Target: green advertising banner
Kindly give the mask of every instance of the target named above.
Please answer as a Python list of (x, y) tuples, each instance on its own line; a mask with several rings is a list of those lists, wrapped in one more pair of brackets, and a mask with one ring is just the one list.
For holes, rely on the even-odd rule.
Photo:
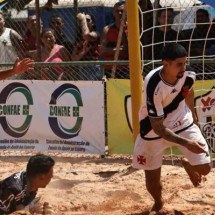
[(107, 81), (107, 115), (108, 137), (108, 148), (110, 154), (128, 154), (132, 153), (134, 144), (131, 129), (131, 112), (130, 81), (121, 79), (111, 79)]
[[(110, 79), (107, 83), (107, 113), (108, 135), (108, 148), (110, 154), (131, 154), (133, 150), (132, 126), (131, 106), (130, 85), (130, 80), (117, 79), (113, 80)], [(214, 80), (207, 80), (205, 81), (196, 81), (194, 86), (195, 94), (195, 106), (197, 106), (197, 111), (198, 119), (204, 126), (205, 117), (205, 113), (209, 119), (208, 115), (212, 115), (212, 119), (215, 119), (215, 91), (214, 87), (215, 83)], [(178, 154), (178, 150), (172, 150), (174, 151), (167, 150), (167, 154), (171, 153)], [(205, 105), (209, 105), (210, 107), (206, 108), (205, 109)], [(202, 129), (206, 128), (201, 126), (201, 130)], [(207, 125), (207, 130), (208, 132), (208, 123)], [(212, 126), (209, 130), (212, 129), (213, 131)], [(211, 113), (213, 110), (214, 114)]]

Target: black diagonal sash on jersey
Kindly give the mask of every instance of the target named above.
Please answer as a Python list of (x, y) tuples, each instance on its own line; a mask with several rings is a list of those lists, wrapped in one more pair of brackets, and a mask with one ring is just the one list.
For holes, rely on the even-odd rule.
[[(185, 98), (183, 94), (184, 94), (184, 89), (190, 89), (192, 86), (194, 82), (192, 78), (188, 77), (186, 77), (186, 79), (182, 88), (178, 95), (176, 96), (170, 104), (165, 107), (164, 108), (164, 118), (166, 118), (168, 114), (175, 110), (179, 105), (180, 102)], [(149, 132), (153, 129), (152, 128), (151, 125), (150, 120), (148, 115), (147, 117), (141, 120), (140, 123), (140, 134), (142, 138)]]

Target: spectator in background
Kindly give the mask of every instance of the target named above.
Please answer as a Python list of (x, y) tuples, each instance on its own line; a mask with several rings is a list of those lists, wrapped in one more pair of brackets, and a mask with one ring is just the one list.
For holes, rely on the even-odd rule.
[(2, 12), (0, 12), (0, 62), (3, 63), (13, 63), (17, 58), (18, 57), (22, 58), (24, 55), (24, 44), (23, 39), (17, 32), (12, 29), (8, 28), (5, 27), (5, 20)]
[[(171, 26), (173, 22), (174, 11), (173, 8), (160, 8), (157, 12), (157, 25), (151, 32), (151, 37), (149, 38), (152, 38), (151, 43), (152, 45), (151, 50), (151, 54), (149, 51), (147, 58), (150, 59), (161, 59), (161, 51), (165, 44), (171, 42), (175, 42), (178, 40), (178, 36), (179, 36), (177, 32), (171, 28)], [(144, 34), (142, 39), (141, 37), (141, 41), (144, 40)], [(154, 33), (153, 31), (154, 29)]]
[[(115, 4), (113, 9), (114, 23), (104, 27), (101, 39), (101, 43), (100, 54), (103, 59), (107, 61), (112, 60), (114, 60), (114, 58), (116, 50), (117, 43), (119, 31), (121, 23), (123, 12), (125, 9), (125, 1), (120, 1)], [(123, 31), (120, 48), (119, 52), (119, 56), (118, 60), (128, 60), (128, 50), (127, 29), (127, 22), (125, 19)], [(118, 66), (117, 65), (116, 70), (115, 78), (129, 78), (129, 71), (127, 66)], [(111, 77), (112, 70), (112, 66), (110, 65), (106, 65), (105, 68), (105, 74), (107, 78)]]
[[(95, 22), (93, 16), (89, 14), (79, 13), (78, 12), (77, 17), (80, 27), (80, 34), (78, 38), (75, 43), (72, 55), (72, 57), (71, 57), (73, 61), (97, 61), (99, 58), (99, 51), (100, 35), (96, 30)], [(78, 72), (82, 74), (77, 74), (77, 77), (81, 77), (81, 79), (96, 80), (101, 79), (102, 77), (101, 73), (98, 67), (94, 66), (92, 66), (86, 65), (88, 66), (82, 68), (82, 69)]]
[(142, 51), (142, 58), (144, 59), (148, 59), (152, 57), (150, 56), (149, 58), (149, 53), (151, 53), (151, 47), (149, 46), (145, 46), (151, 43), (151, 37), (152, 37), (151, 33), (151, 29), (153, 26), (153, 8), (152, 4), (150, 0), (139, 0), (138, 4), (139, 4), (140, 9), (139, 13), (139, 17), (140, 23), (139, 21), (140, 27), (140, 33), (142, 36), (141, 35)]
[(203, 9), (199, 9), (196, 11), (195, 24), (196, 22), (196, 27), (192, 29), (184, 30), (182, 32), (182, 39), (187, 41), (182, 42), (185, 48), (186, 48), (190, 56), (200, 56), (208, 54), (208, 51), (212, 44), (215, 44), (215, 35), (214, 28), (211, 28), (211, 24), (209, 14), (207, 10)]
[(1, 181), (0, 182), (0, 214), (9, 214), (15, 211), (24, 209), (28, 205), (35, 199), (39, 187), (40, 188), (44, 188), (48, 185), (50, 181), (53, 176), (53, 169), (55, 162), (51, 157), (42, 154), (33, 155), (29, 160), (27, 164), (26, 171), (23, 171), (16, 173)]
[(61, 45), (65, 47), (69, 52), (70, 53), (72, 53), (73, 47), (72, 43), (71, 43), (63, 32), (64, 25), (64, 21), (62, 17), (57, 15), (51, 17), (51, 21), (49, 27), (53, 29), (55, 34), (56, 42), (59, 45)]
[[(36, 41), (37, 35), (37, 30), (36, 19), (36, 15), (32, 15), (28, 17), (27, 24), (27, 31), (24, 38), (25, 47), (27, 52), (26, 55), (28, 56), (32, 56), (32, 53), (36, 51), (37, 47)], [(40, 31), (41, 33), (42, 27), (42, 21), (40, 20), (41, 26)]]
[[(214, 58), (215, 52), (215, 42), (213, 42), (210, 46), (208, 50), (208, 55), (213, 55)], [(215, 32), (215, 18), (214, 18), (211, 23), (210, 30), (211, 32)]]
[[(54, 30), (50, 28), (45, 28), (41, 33), (41, 41), (42, 45), (41, 50), (41, 61), (44, 62), (56, 62), (56, 63), (70, 60), (69, 54), (67, 50), (64, 46), (57, 44), (56, 45), (56, 40), (54, 32)], [(41, 74), (42, 78), (42, 79), (51, 80), (56, 80), (60, 79), (61, 75), (63, 75), (65, 68), (62, 66), (49, 66), (51, 67), (42, 68)]]

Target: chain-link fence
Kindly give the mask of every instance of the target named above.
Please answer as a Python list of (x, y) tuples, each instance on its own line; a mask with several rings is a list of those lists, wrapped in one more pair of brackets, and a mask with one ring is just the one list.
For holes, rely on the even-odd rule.
[[(45, 0), (35, 1), (31, 1), (19, 0), (12, 4), (13, 1), (7, 1), (6, 5), (2, 7), (2, 17), (5, 21), (2, 26), (16, 31), (17, 33), (6, 32), (4, 36), (0, 35), (0, 61), (3, 68), (14, 62), (17, 56), (28, 56), (33, 58), (38, 62), (34, 70), (12, 78), (14, 79), (47, 80), (104, 80), (111, 77), (120, 78), (129, 78), (129, 72), (128, 61), (113, 61), (108, 63), (100, 54), (103, 29), (106, 25), (114, 22), (113, 7), (118, 0), (100, 0), (96, 1), (90, 0), (76, 0), (72, 1), (68, 0), (50, 1)], [(214, 9), (207, 5), (202, 5), (200, 1), (190, 0), (179, 1), (173, 0), (139, 0), (140, 36), (143, 65), (143, 77), (160, 63), (160, 57), (159, 52), (166, 43), (173, 42), (179, 42), (186, 47), (189, 54), (189, 59), (192, 66), (196, 70), (198, 80), (206, 80), (214, 78), (214, 65), (212, 61), (208, 60), (214, 56), (214, 26), (212, 21), (214, 18)], [(94, 45), (88, 43), (93, 49), (92, 55), (84, 55), (84, 59), (77, 55), (77, 51), (81, 52), (86, 48), (86, 44), (83, 39), (83, 13), (85, 22), (90, 22), (94, 24), (93, 31), (98, 33), (98, 37)], [(195, 31), (195, 26), (197, 26), (196, 11), (200, 9), (206, 17), (205, 20), (198, 20), (202, 30)], [(47, 38), (54, 35), (55, 39), (56, 47), (57, 56), (50, 50), (49, 43)], [(55, 31), (53, 32), (49, 30), (47, 34), (43, 33), (43, 29), (51, 28)], [(65, 46), (66, 51), (60, 47)], [(127, 60), (125, 57), (119, 60)], [(82, 14), (77, 18), (78, 13)]]
[(215, 37), (214, 24), (215, 10), (212, 6), (204, 4), (200, 1), (190, 0), (177, 1), (173, 0), (167, 0), (143, 1), (139, 0), (140, 19), (140, 29), (141, 33), (140, 38), (142, 50), (142, 57), (146, 66), (144, 68), (144, 74), (147, 74), (150, 68), (154, 68), (154, 64), (161, 59), (161, 51), (163, 46), (168, 43), (177, 42), (183, 45), (187, 49), (189, 60), (198, 60), (198, 64), (192, 64), (197, 73), (197, 79), (213, 79), (214, 67), (211, 63), (206, 65), (206, 60), (214, 57)]
[[(60, 63), (51, 65), (44, 64), (40, 69), (38, 66), (34, 73), (29, 73), (22, 76), (25, 79), (78, 80), (101, 80), (105, 74), (113, 77), (112, 72), (112, 66), (104, 65), (105, 73), (95, 61), (106, 60), (106, 56), (100, 55), (101, 43), (100, 43), (104, 27), (114, 22), (113, 7), (118, 0), (100, 0), (96, 1), (88, 0), (76, 0), (72, 1), (68, 0), (51, 1), (43, 0), (38, 1), (20, 0), (15, 2), (7, 1), (1, 3), (2, 8), (1, 17), (6, 22), (2, 24), (2, 33), (4, 28), (5, 33), (0, 36), (1, 46), (1, 51), (0, 60), (2, 64), (13, 63), (17, 57), (30, 57), (39, 62), (46, 62)], [(116, 66), (115, 74), (117, 78), (129, 78), (128, 66)], [(63, 66), (63, 61), (81, 61), (82, 63), (78, 65), (78, 68), (70, 65)], [(107, 60), (128, 60), (112, 56)], [(53, 39), (55, 44), (51, 49), (50, 44)], [(87, 40), (85, 37), (86, 30), (89, 31)], [(89, 61), (94, 63), (88, 64)], [(94, 37), (92, 39), (88, 37)]]

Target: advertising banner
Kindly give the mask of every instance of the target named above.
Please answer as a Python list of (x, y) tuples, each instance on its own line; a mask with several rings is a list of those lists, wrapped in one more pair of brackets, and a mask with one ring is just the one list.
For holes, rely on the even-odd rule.
[[(107, 83), (107, 95), (108, 129), (108, 147), (110, 153), (115, 154), (132, 153), (134, 144), (132, 137), (132, 126), (131, 103), (130, 88), (130, 84), (129, 80), (109, 80)], [(195, 95), (195, 106), (200, 128), (201, 128), (203, 134), (207, 140), (214, 152), (215, 152), (215, 91), (214, 80), (207, 80), (205, 81), (196, 81), (194, 85)], [(177, 154), (181, 153), (176, 149), (174, 148), (171, 150), (166, 150), (165, 154)]]
[(206, 81), (200, 81), (196, 82), (195, 87), (195, 93), (196, 91), (195, 100), (195, 104), (200, 130), (201, 128), (202, 133), (206, 139), (211, 148), (212, 152), (215, 153), (215, 91), (214, 80), (208, 80)]
[(22, 81), (8, 81), (1, 81), (0, 88), (0, 149), (16, 149), (44, 150), (59, 151), (103, 154), (105, 150), (104, 112), (104, 86), (102, 82), (97, 81), (93, 82), (87, 81), (72, 82), (66, 81)]
[(108, 145), (109, 153), (114, 154), (130, 154), (133, 150), (133, 141), (132, 132), (131, 103), (130, 88), (130, 84), (129, 80), (117, 79), (111, 79), (107, 81), (107, 111), (108, 133)]

